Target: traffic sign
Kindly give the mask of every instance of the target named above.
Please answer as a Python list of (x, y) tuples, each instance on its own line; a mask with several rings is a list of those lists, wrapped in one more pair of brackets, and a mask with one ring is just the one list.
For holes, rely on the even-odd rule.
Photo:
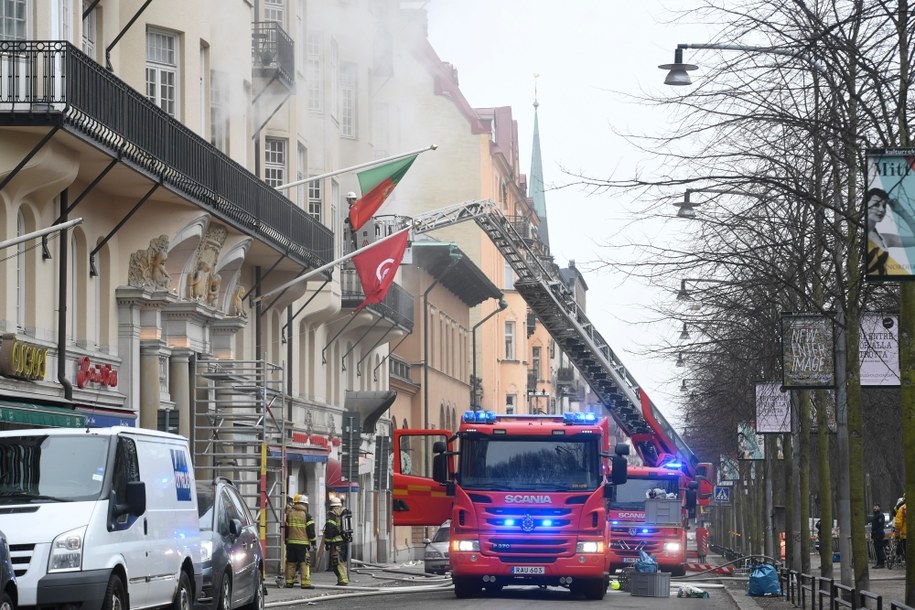
[(715, 486), (715, 501), (720, 504), (730, 504), (731, 487)]

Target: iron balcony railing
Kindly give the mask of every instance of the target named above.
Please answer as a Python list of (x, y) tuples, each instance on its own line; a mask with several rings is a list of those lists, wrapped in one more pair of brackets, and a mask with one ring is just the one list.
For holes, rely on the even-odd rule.
[[(387, 318), (409, 332), (412, 332), (414, 316), (414, 296), (394, 282), (381, 303), (366, 305), (367, 309)], [(365, 297), (356, 269), (345, 269), (341, 270), (342, 308), (349, 309), (357, 307), (364, 301)]]
[(294, 42), (277, 22), (269, 21), (265, 22), (254, 22), (252, 26), (252, 62), (254, 75), (271, 78), (275, 77), (287, 87), (291, 88), (294, 83)]
[(11, 126), (61, 125), (68, 130), (81, 134), (112, 156), (167, 187), (245, 233), (272, 245), (298, 263), (312, 268), (324, 265), (333, 259), (333, 235), (330, 230), (250, 172), (77, 49), (65, 41), (0, 41), (0, 125)]

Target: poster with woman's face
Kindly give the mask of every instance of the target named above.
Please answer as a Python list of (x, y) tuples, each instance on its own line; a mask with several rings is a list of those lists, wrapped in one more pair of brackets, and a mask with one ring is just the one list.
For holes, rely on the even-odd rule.
[(907, 277), (911, 279), (915, 274), (915, 169), (915, 149), (876, 149), (867, 151), (867, 180), (862, 202), (867, 240), (865, 255), (865, 279), (870, 280), (896, 280)]
[(764, 460), (764, 443), (763, 436), (756, 433), (754, 422), (744, 421), (738, 423), (737, 438), (737, 456), (738, 460)]

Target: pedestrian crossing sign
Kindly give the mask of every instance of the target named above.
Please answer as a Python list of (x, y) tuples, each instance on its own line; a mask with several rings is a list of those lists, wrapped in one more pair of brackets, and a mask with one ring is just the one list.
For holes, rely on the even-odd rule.
[(730, 497), (731, 487), (717, 486), (715, 488), (715, 501), (720, 504), (730, 504)]

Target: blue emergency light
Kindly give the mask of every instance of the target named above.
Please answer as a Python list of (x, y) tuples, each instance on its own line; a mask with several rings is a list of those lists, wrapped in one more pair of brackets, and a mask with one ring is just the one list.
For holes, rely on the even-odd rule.
[(478, 424), (492, 424), (496, 422), (497, 416), (496, 412), (492, 411), (481, 411), (466, 411), (462, 418), (465, 423)]
[(593, 424), (597, 422), (597, 417), (594, 413), (588, 412), (567, 412), (563, 414), (563, 423), (567, 425), (580, 425)]

